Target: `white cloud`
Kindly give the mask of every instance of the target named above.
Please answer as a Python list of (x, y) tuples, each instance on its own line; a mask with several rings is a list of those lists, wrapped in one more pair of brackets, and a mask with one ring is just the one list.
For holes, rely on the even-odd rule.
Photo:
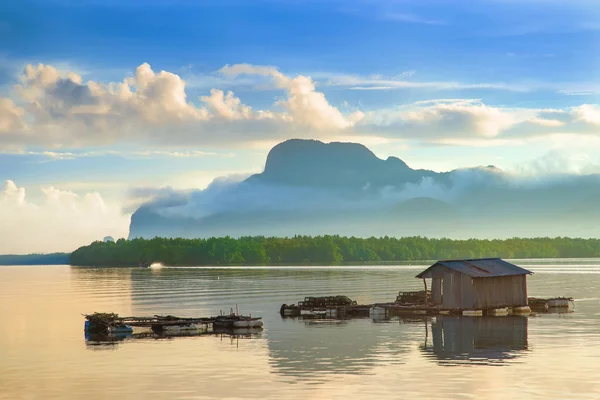
[(514, 84), (508, 84), (499, 82), (481, 83), (469, 83), (450, 81), (424, 81), (406, 80), (414, 75), (414, 71), (408, 71), (397, 76), (385, 77), (376, 75), (374, 76), (338, 75), (332, 76), (327, 80), (326, 84), (330, 86), (345, 87), (351, 90), (365, 90), (369, 91), (386, 90), (423, 89), (444, 91), (449, 90), (499, 90), (519, 92), (525, 92), (530, 90), (529, 86)]
[(447, 140), (461, 138), (491, 139), (497, 137), (499, 133), (523, 119), (530, 114), (527, 110), (506, 109), (488, 106), (479, 100), (442, 99), (425, 102), (420, 102), (390, 110), (380, 111), (368, 113), (364, 121), (365, 125), (376, 127), (374, 131), (404, 138), (439, 141), (441, 139)]
[(240, 75), (255, 75), (271, 77), (278, 88), (283, 89), (287, 92), (287, 98), (276, 103), (287, 111), (295, 123), (320, 131), (331, 130), (339, 130), (349, 128), (365, 116), (362, 112), (358, 111), (346, 116), (337, 108), (329, 104), (323, 93), (317, 92), (313, 80), (309, 77), (300, 75), (294, 78), (289, 78), (273, 67), (265, 66), (256, 66), (249, 64), (238, 64), (231, 66), (227, 65), (219, 71), (227, 76), (232, 77)]
[(101, 240), (104, 236), (127, 237), (130, 216), (122, 214), (120, 208), (105, 203), (100, 194), (94, 192), (80, 196), (72, 192), (60, 190), (53, 187), (41, 188), (44, 200), (39, 205), (27, 201), (25, 188), (17, 186), (14, 182), (9, 180), (5, 184), (0, 196), (0, 254), (65, 251), (71, 251), (79, 246), (87, 244), (95, 240)]
[(421, 17), (417, 15), (409, 13), (395, 12), (388, 12), (383, 14), (382, 18), (388, 20), (396, 21), (401, 22), (421, 24), (432, 25), (444, 25), (445, 23), (444, 21), (436, 20), (429, 19)]
[(18, 150), (16, 151), (0, 151), (0, 155), (4, 154), (28, 156), (39, 156), (46, 157), (51, 160), (70, 160), (80, 158), (94, 157), (117, 156), (125, 158), (145, 158), (170, 157), (181, 158), (204, 157), (210, 157), (231, 158), (236, 154), (228, 152), (224, 153), (200, 151), (201, 150), (181, 150), (177, 151), (157, 150), (120, 151), (114, 150), (84, 151), (80, 152), (58, 151), (26, 151)]
[(533, 117), (526, 122), (528, 122), (546, 127), (559, 127), (564, 125), (564, 122), (554, 119), (546, 119), (537, 117)]
[(229, 91), (226, 96), (222, 90), (212, 89), (210, 92), (211, 96), (202, 96), (201, 100), (212, 110), (218, 115), (226, 119), (243, 119), (250, 118), (252, 114), (252, 109), (248, 106), (242, 104), (239, 98), (235, 97), (233, 92)]
[[(557, 110), (514, 108), (487, 104), (480, 100), (464, 99), (447, 99), (423, 101), (391, 108), (366, 111), (344, 106), (343, 110), (332, 104), (309, 75), (288, 76), (274, 67), (246, 64), (226, 65), (218, 71), (219, 75), (232, 81), (249, 77), (260, 78), (282, 93), (267, 109), (254, 108), (246, 104), (231, 91), (213, 89), (193, 102), (188, 99), (185, 82), (179, 75), (165, 71), (155, 72), (145, 63), (137, 67), (135, 75), (118, 82), (85, 81), (80, 75), (42, 64), (26, 66), (14, 92), (15, 98), (0, 98), (0, 151), (9, 152), (35, 150), (53, 158), (74, 158), (91, 155), (96, 152), (76, 152), (74, 148), (119, 145), (125, 148), (144, 146), (144, 154), (181, 157), (207, 155), (188, 147), (221, 145), (250, 147), (279, 142), (292, 137), (334, 140), (341, 138), (362, 138), (373, 136), (380, 140), (395, 140), (400, 139), (460, 145), (474, 138), (474, 145), (499, 145), (503, 142), (560, 133), (600, 135), (600, 106), (589, 104)], [(387, 79), (376, 75), (365, 78), (349, 76), (331, 77), (329, 84), (357, 88), (363, 86), (369, 89), (394, 87), (481, 88), (501, 88), (503, 84), (483, 84), (465, 85), (449, 82), (408, 82), (411, 72)], [(520, 90), (524, 88), (506, 86), (510, 90)]]
[(600, 128), (600, 107), (597, 105), (588, 104), (584, 104), (573, 109), (573, 114), (576, 120), (593, 125)]
[(275, 110), (253, 110), (232, 93), (213, 88), (209, 95), (201, 96), (198, 104), (188, 101), (185, 81), (175, 74), (166, 71), (154, 72), (146, 62), (137, 68), (134, 77), (125, 78), (122, 82), (103, 83), (92, 81), (84, 82), (80, 75), (69, 72), (61, 72), (49, 65), (26, 66), (15, 90), (17, 103), (7, 97), (0, 102), (1, 130), (5, 135), (0, 137), (0, 146), (5, 148), (26, 147), (33, 144), (48, 148), (110, 145), (118, 142), (170, 146), (174, 147), (192, 144), (209, 144), (237, 141), (244, 143), (272, 138), (284, 139), (290, 136), (307, 137), (326, 131), (349, 129), (363, 116), (359, 111), (346, 115), (328, 102), (323, 93), (317, 92), (312, 78), (303, 76), (288, 77), (274, 68), (242, 64), (221, 68), (221, 74), (231, 76), (250, 74), (267, 77), (288, 95), (274, 103)]
[(12, 100), (7, 98), (0, 98), (0, 134), (12, 132), (21, 130), (23, 125), (22, 118), (24, 114), (24, 110), (21, 108), (16, 106)]
[(21, 82), (15, 88), (26, 114), (21, 123), (28, 123), (27, 128), (13, 134), (11, 139), (26, 144), (33, 142), (50, 147), (94, 145), (103, 145), (121, 141), (145, 139), (152, 139), (154, 135), (165, 135), (191, 122), (207, 120), (209, 117), (207, 109), (197, 107), (187, 101), (185, 90), (185, 83), (178, 75), (163, 71), (155, 73), (148, 64), (142, 64), (137, 68), (135, 77), (126, 78), (123, 82), (105, 84), (92, 81), (84, 82), (79, 75), (72, 73), (61, 73), (52, 66), (40, 64), (35, 67), (31, 65), (26, 66), (21, 77)]
[(514, 166), (509, 172), (524, 177), (540, 177), (546, 175), (560, 175), (595, 174), (600, 173), (600, 158), (596, 155), (590, 156), (588, 149), (578, 146), (572, 149), (565, 149), (564, 146), (561, 148), (556, 148), (537, 158)]

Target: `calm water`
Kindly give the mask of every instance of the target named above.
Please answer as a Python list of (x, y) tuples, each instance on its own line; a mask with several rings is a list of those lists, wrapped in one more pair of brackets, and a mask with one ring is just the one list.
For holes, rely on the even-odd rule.
[[(279, 305), (299, 301), (306, 295), (346, 294), (362, 303), (393, 300), (400, 289), (421, 289), (422, 282), (413, 278), (424, 266), (349, 268), (213, 268), (103, 269), (61, 267), (0, 267), (0, 399), (95, 399), (310, 398), (445, 399), (449, 398), (508, 399), (599, 399), (600, 391), (600, 260), (530, 260), (517, 263), (536, 272), (529, 279), (529, 295), (538, 296), (570, 295), (577, 299), (574, 314), (549, 314), (521, 319), (498, 317), (494, 319), (398, 320), (377, 323), (367, 319), (321, 323), (279, 317)], [(82, 312), (110, 311), (125, 315), (172, 314), (186, 316), (213, 316), (238, 304), (242, 313), (263, 316), (266, 328), (260, 335), (249, 338), (210, 336), (167, 339), (129, 339), (113, 344), (95, 345), (84, 340)]]

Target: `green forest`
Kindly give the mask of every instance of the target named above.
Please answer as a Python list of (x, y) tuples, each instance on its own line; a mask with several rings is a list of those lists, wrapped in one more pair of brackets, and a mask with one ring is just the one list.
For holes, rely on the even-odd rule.
[(418, 260), (432, 260), (493, 257), (510, 258), (543, 258), (600, 257), (600, 239), (559, 238), (514, 238), (502, 240), (489, 240), (471, 239), (467, 240), (437, 239), (418, 237), (395, 238), (391, 237), (367, 238), (332, 236), (295, 236), (287, 238), (265, 237), (246, 237), (236, 238), (226, 237), (203, 239), (162, 238), (125, 240), (121, 239), (116, 242), (97, 242), (81, 247), (72, 253), (69, 260), (71, 265), (92, 266), (136, 266), (142, 263), (158, 262), (172, 266), (235, 265), (332, 265), (366, 263), (399, 262)]

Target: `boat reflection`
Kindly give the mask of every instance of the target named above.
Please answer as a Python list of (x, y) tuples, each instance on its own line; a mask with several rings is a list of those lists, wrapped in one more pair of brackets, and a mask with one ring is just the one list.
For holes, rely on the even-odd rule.
[(84, 332), (85, 343), (88, 348), (93, 350), (106, 349), (112, 349), (117, 348), (119, 344), (133, 340), (171, 340), (179, 338), (185, 338), (203, 336), (227, 337), (233, 339), (243, 339), (260, 337), (263, 331), (262, 329), (254, 329), (249, 328), (245, 329), (217, 329), (209, 331), (193, 332), (195, 331), (185, 332), (180, 332), (176, 334), (161, 334), (150, 331), (146, 331), (131, 333), (117, 333), (113, 334), (97, 333), (92, 333)]
[(528, 318), (521, 316), (489, 317), (470, 317), (440, 316), (431, 320), (431, 329), (427, 328), (425, 344), (420, 347), (424, 354), (444, 365), (477, 364), (498, 364), (522, 356), (528, 349)]

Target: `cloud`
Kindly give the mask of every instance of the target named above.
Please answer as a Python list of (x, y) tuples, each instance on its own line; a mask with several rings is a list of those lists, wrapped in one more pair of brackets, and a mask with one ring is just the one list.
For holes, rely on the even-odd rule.
[(518, 92), (526, 92), (532, 89), (528, 86), (515, 84), (509, 84), (498, 82), (484, 83), (469, 83), (449, 81), (420, 81), (408, 80), (414, 73), (414, 71), (408, 71), (408, 73), (404, 73), (399, 76), (389, 77), (378, 76), (342, 75), (331, 76), (326, 83), (328, 86), (346, 87), (352, 90), (362, 90), (366, 91), (389, 90), (422, 89), (447, 91), (452, 90), (500, 90)]
[(600, 107), (597, 105), (587, 104), (586, 104), (573, 108), (573, 116), (576, 121), (580, 121), (593, 126), (600, 128)]
[(20, 131), (23, 127), (23, 123), (22, 119), (24, 115), (24, 110), (21, 108), (16, 106), (11, 99), (4, 98), (0, 98), (0, 135), (6, 134), (11, 132)]
[(584, 149), (574, 150), (555, 149), (548, 152), (542, 156), (527, 162), (515, 166), (511, 172), (522, 177), (531, 177), (536, 178), (552, 175), (556, 176), (561, 175), (567, 179), (571, 179), (572, 175), (591, 174), (596, 174), (600, 173), (600, 158), (595, 160), (586, 153)]
[(363, 118), (364, 114), (358, 111), (346, 116), (337, 108), (329, 104), (323, 93), (317, 92), (313, 80), (309, 77), (300, 75), (294, 78), (290, 78), (284, 75), (275, 68), (266, 66), (256, 66), (249, 64), (237, 64), (231, 66), (227, 65), (219, 71), (229, 77), (235, 77), (239, 75), (256, 75), (270, 77), (278, 88), (283, 89), (287, 92), (287, 98), (277, 102), (277, 105), (285, 109), (294, 122), (319, 131), (330, 130), (339, 130), (352, 127), (355, 123)]
[(533, 115), (531, 118), (519, 121), (502, 132), (501, 136), (505, 138), (514, 138), (518, 137), (522, 139), (541, 137), (547, 137), (559, 135), (568, 135), (572, 138), (584, 136), (600, 136), (600, 106), (589, 104), (582, 105), (563, 109), (547, 109), (529, 110), (528, 114)]
[(120, 141), (151, 139), (156, 135), (163, 136), (193, 121), (202, 121), (209, 118), (207, 110), (195, 106), (187, 101), (185, 90), (185, 82), (177, 75), (164, 71), (156, 74), (147, 63), (137, 67), (135, 77), (126, 78), (123, 82), (106, 84), (90, 81), (84, 83), (79, 75), (72, 73), (61, 74), (55, 67), (41, 64), (36, 66), (29, 65), (25, 67), (19, 83), (15, 89), (26, 112), (22, 122), (28, 121), (27, 129), (15, 133), (12, 137), (22, 144), (28, 145), (34, 142), (47, 147), (105, 145)]
[(416, 139), (426, 141), (436, 141), (442, 139), (473, 138), (482, 139), (493, 139), (501, 132), (524, 118), (530, 113), (526, 111), (488, 106), (479, 100), (444, 99), (415, 103), (411, 105), (390, 110), (367, 113), (364, 123), (369, 126), (375, 126), (374, 131), (384, 135), (394, 134), (399, 137)]
[(345, 130), (354, 125), (362, 116), (359, 110), (347, 116), (328, 102), (323, 93), (317, 92), (312, 78), (303, 76), (289, 77), (272, 67), (256, 66), (245, 64), (226, 66), (220, 70), (221, 75), (234, 76), (248, 74), (263, 76), (272, 80), (277, 88), (287, 93), (287, 97), (276, 101), (272, 110), (256, 110), (245, 104), (232, 92), (212, 89), (209, 95), (201, 96), (197, 105), (187, 99), (184, 79), (168, 71), (154, 72), (148, 63), (144, 63), (137, 68), (135, 76), (126, 78), (121, 82), (104, 83), (92, 81), (84, 82), (80, 75), (70, 72), (61, 72), (49, 65), (26, 66), (15, 89), (17, 103), (7, 98), (1, 99), (0, 106), (1, 125), (0, 147), (9, 148), (37, 145), (48, 148), (98, 146), (120, 143), (143, 143), (156, 146), (182, 146), (192, 144), (205, 144), (224, 143), (237, 140), (243, 143), (272, 138), (280, 139), (292, 136), (307, 137), (319, 132)]
[(0, 254), (15, 254), (37, 252), (72, 251), (79, 246), (101, 239), (105, 236), (126, 237), (128, 232), (129, 216), (122, 214), (120, 208), (105, 203), (100, 194), (93, 192), (81, 196), (72, 192), (60, 190), (53, 187), (46, 187), (41, 189), (43, 201), (35, 204), (27, 200), (25, 188), (19, 187), (9, 179), (0, 193), (0, 238)]
[(547, 109), (513, 108), (488, 105), (477, 99), (439, 99), (419, 102), (395, 108), (367, 112), (363, 120), (355, 127), (355, 131), (364, 131), (382, 137), (417, 140), (422, 142), (448, 145), (481, 147), (514, 144), (522, 145), (539, 138), (548, 138), (558, 135), (566, 135), (574, 138), (584, 136), (600, 136), (600, 106), (588, 104), (562, 109)]
[(424, 18), (414, 14), (409, 13), (393, 12), (388, 12), (383, 14), (382, 18), (388, 20), (402, 22), (421, 24), (432, 25), (444, 25), (447, 24), (443, 21)]
[(37, 156), (46, 157), (51, 160), (71, 160), (81, 158), (95, 157), (116, 156), (127, 158), (167, 158), (171, 157), (180, 158), (211, 157), (230, 158), (236, 155), (233, 153), (228, 153), (208, 152), (196, 150), (182, 150), (178, 151), (156, 150), (123, 151), (113, 150), (85, 151), (76, 152), (64, 151), (26, 151), (19, 150), (15, 151), (0, 151), (0, 154), (18, 155), (27, 156)]
[(229, 91), (226, 96), (222, 90), (212, 89), (210, 92), (211, 96), (202, 96), (201, 99), (206, 105), (218, 115), (226, 119), (232, 120), (237, 119), (246, 119), (252, 116), (252, 109), (248, 106), (242, 104), (239, 98), (235, 97), (233, 92)]
[[(315, 138), (327, 140), (376, 137), (380, 140), (404, 139), (437, 144), (462, 145), (473, 138), (475, 145), (497, 145), (507, 141), (559, 133), (594, 135), (600, 134), (600, 106), (589, 104), (554, 110), (505, 107), (471, 99), (435, 99), (383, 109), (362, 110), (345, 106), (341, 109), (331, 103), (323, 92), (318, 91), (314, 79), (306, 75), (288, 76), (274, 67), (248, 64), (225, 65), (216, 73), (229, 80), (259, 78), (281, 93), (268, 109), (255, 108), (245, 103), (231, 91), (214, 88), (194, 101), (188, 99), (185, 82), (179, 75), (165, 71), (156, 72), (145, 62), (136, 69), (135, 75), (118, 82), (84, 81), (80, 75), (43, 64), (25, 66), (12, 98), (0, 98), (0, 152), (43, 152), (56, 159), (88, 156), (94, 153), (74, 149), (118, 145), (122, 148), (143, 147), (147, 149), (139, 154), (130, 152), (129, 156), (155, 155), (181, 157), (199, 156), (209, 154), (189, 149), (190, 146), (255, 146), (267, 143), (276, 143), (289, 138)], [(362, 77), (348, 76), (330, 77), (329, 85), (369, 90), (408, 87), (460, 89), (469, 88), (503, 88), (502, 84), (480, 84), (466, 85), (449, 82), (408, 82), (411, 72), (396, 77), (386, 78), (379, 76)], [(520, 90), (524, 88), (506, 86), (506, 90)]]

